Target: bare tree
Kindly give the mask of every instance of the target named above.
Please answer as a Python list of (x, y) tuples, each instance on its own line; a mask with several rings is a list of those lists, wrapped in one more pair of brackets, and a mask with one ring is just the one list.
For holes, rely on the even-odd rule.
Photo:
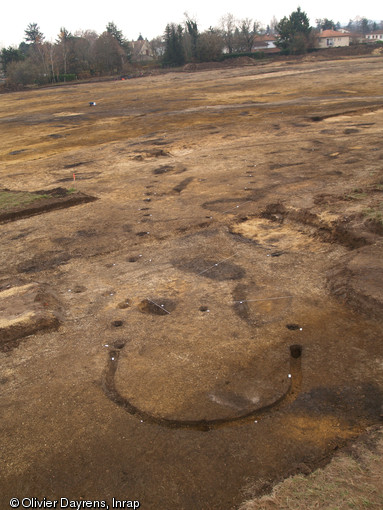
[(9, 84), (16, 85), (20, 84), (25, 85), (32, 84), (36, 82), (36, 80), (40, 73), (40, 68), (33, 63), (32, 63), (28, 59), (20, 61), (15, 61), (11, 62), (7, 68), (7, 80)]
[(72, 34), (64, 27), (61, 27), (56, 42), (61, 51), (62, 58), (63, 62), (63, 70), (65, 76), (67, 73), (67, 67), (69, 48), (70, 42), (73, 38)]
[(270, 33), (272, 34), (276, 34), (277, 32), (276, 28), (277, 28), (279, 22), (275, 16), (273, 16), (269, 24)]
[(235, 35), (235, 41), (236, 51), (241, 52), (251, 52), (254, 44), (254, 36), (259, 32), (260, 23), (249, 18), (245, 18), (239, 22), (239, 26), (236, 28)]
[(233, 14), (229, 13), (223, 16), (220, 20), (220, 27), (222, 32), (222, 36), (226, 47), (229, 53), (233, 53), (234, 47), (235, 37), (235, 33), (237, 22)]
[(221, 30), (210, 27), (208, 30), (200, 34), (198, 41), (197, 52), (199, 60), (203, 62), (206, 61), (214, 61), (219, 59), (222, 54), (224, 43), (222, 36)]
[(151, 40), (149, 44), (150, 44), (151, 50), (154, 57), (159, 58), (163, 56), (165, 51), (165, 44), (163, 38), (164, 37), (158, 36), (157, 37)]
[(123, 64), (123, 59), (124, 51), (119, 44), (115, 37), (106, 31), (102, 34), (101, 34), (95, 43), (93, 49), (97, 71), (101, 74), (115, 73), (121, 71)]
[(95, 67), (95, 58), (93, 50), (99, 35), (93, 30), (86, 30), (84, 31), (76, 31), (72, 42), (73, 60), (70, 65), (70, 71), (76, 74), (80, 77), (88, 77), (93, 71)]
[(49, 61), (50, 69), (50, 77), (52, 82), (58, 79), (58, 68), (57, 49), (53, 43), (51, 42), (45, 42), (44, 46), (44, 50), (47, 56), (47, 60)]

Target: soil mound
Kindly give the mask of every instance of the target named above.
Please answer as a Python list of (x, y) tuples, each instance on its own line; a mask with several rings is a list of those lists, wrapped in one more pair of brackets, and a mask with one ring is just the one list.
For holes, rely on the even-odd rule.
[(19, 339), (36, 333), (43, 330), (48, 330), (57, 329), (60, 323), (60, 308), (59, 303), (55, 295), (44, 285), (40, 285), (36, 283), (31, 283), (26, 285), (10, 286), (0, 292), (0, 307), (3, 313), (0, 322), (0, 350), (7, 351), (18, 345)]

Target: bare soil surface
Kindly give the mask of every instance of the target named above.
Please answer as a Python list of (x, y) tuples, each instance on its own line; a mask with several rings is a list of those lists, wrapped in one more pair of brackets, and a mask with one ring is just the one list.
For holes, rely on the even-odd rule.
[(174, 73), (135, 80), (79, 85), (3, 95), (0, 107), (0, 187), (16, 191), (50, 190), (71, 184), (76, 173), (76, 192), (99, 199), (1, 224), (0, 278), (1, 346), (1, 504), (6, 508), (11, 497), (67, 498), (77, 500), (136, 499), (147, 509), (211, 510), (238, 507), (247, 488), (260, 480), (278, 480), (293, 473), (310, 471), (328, 460), (335, 450), (380, 421), (383, 398), (382, 288), (383, 278), (382, 237), (383, 150), (381, 140), (383, 122), (382, 55), (324, 61), (302, 60), (191, 73)]

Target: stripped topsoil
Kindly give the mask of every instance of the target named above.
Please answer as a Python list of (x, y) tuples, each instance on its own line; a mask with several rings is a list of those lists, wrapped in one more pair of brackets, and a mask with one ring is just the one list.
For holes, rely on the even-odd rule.
[[(3, 95), (0, 122), (1, 183), (9, 190), (46, 190), (30, 193), (33, 201), (1, 215), (0, 288), (0, 386), (2, 395), (0, 445), (3, 461), (0, 477), (2, 508), (8, 506), (10, 497), (66, 498), (74, 500), (140, 500), (142, 508), (178, 510), (238, 508), (246, 495), (296, 472), (307, 473), (330, 460), (334, 452), (381, 422), (383, 395), (382, 144), (383, 98), (376, 85), (382, 77), (382, 55), (323, 61), (307, 58), (250, 66), (72, 86)], [(72, 180), (76, 168), (76, 193), (56, 187)]]

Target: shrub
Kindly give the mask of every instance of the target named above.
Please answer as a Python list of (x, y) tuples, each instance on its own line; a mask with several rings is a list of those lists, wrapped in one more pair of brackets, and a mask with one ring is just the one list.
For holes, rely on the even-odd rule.
[(11, 85), (23, 85), (23, 86), (36, 83), (39, 79), (43, 76), (39, 67), (31, 63), (28, 59), (23, 61), (15, 62), (10, 63), (7, 69), (7, 82)]
[(63, 82), (73, 81), (77, 79), (77, 78), (76, 74), (60, 74), (58, 77), (58, 81)]

